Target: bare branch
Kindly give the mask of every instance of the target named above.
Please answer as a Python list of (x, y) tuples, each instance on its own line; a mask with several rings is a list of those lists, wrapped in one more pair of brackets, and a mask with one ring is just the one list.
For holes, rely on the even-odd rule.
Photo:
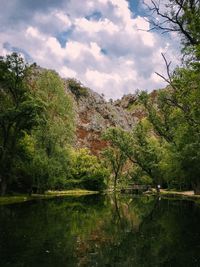
[[(145, 4), (151, 13), (150, 18), (151, 16), (150, 24), (152, 25), (151, 30), (157, 29), (163, 31), (163, 33), (174, 32), (178, 32), (183, 38), (187, 40), (188, 43), (192, 45), (196, 45), (200, 43), (199, 37), (195, 33), (199, 30), (192, 27), (187, 27), (188, 23), (188, 19), (191, 19), (194, 15), (199, 16), (200, 0), (179, 0), (169, 1), (169, 5), (165, 4), (166, 11), (161, 11), (160, 1), (157, 2), (153, 0), (151, 0), (151, 5)], [(155, 14), (162, 19), (158, 22), (155, 18)], [(184, 14), (188, 14), (185, 17)], [(176, 10), (173, 9), (176, 8)], [(198, 24), (198, 22), (195, 23)]]
[(155, 72), (157, 76), (158, 75), (160, 77), (169, 84), (170, 84), (170, 81), (162, 75), (157, 72)]

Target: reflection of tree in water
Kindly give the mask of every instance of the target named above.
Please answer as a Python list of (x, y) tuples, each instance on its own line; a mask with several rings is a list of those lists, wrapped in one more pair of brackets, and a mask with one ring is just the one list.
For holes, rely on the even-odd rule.
[(52, 200), (1, 207), (0, 212), (0, 266), (8, 267), (19, 266), (27, 266), (32, 267), (39, 266), (46, 267), (57, 266), (61, 267), (68, 266), (72, 267), (79, 266), (88, 266), (86, 267), (98, 266), (102, 267), (107, 266), (120, 266), (124, 267), (135, 266), (141, 267), (162, 266), (167, 267), (174, 266), (195, 267), (200, 266), (200, 257), (199, 253), (200, 241), (200, 232), (199, 228), (200, 214), (200, 208), (193, 203), (189, 202), (169, 201), (157, 201), (156, 199), (142, 196), (136, 197), (121, 194), (113, 196), (94, 196), (78, 198), (71, 198)]
[(130, 232), (137, 232), (142, 221), (151, 211), (154, 206), (155, 199), (147, 197), (132, 198), (131, 196), (111, 195), (106, 199), (106, 206), (107, 208), (103, 211), (106, 213), (100, 215), (96, 222), (96, 227), (92, 230), (90, 234), (83, 239), (79, 238), (76, 250), (76, 254), (79, 260), (79, 266), (92, 266), (98, 263), (98, 266), (105, 266), (103, 265), (106, 261), (106, 257), (109, 258), (109, 252), (113, 248), (117, 248)]
[(146, 212), (151, 210), (151, 206), (147, 201), (148, 207), (144, 208), (146, 200), (134, 199), (127, 197), (121, 197), (119, 195), (109, 197), (97, 196), (77, 198), (71, 198), (30, 203), (26, 203), (2, 208), (0, 216), (0, 250), (2, 253), (0, 261), (1, 266), (26, 266), (57, 266), (77, 266), (77, 261), (79, 266), (92, 266), (93, 263), (98, 262), (98, 266), (104, 266), (104, 260), (109, 263), (109, 254), (111, 251), (111, 257), (115, 250), (131, 231), (135, 232), (142, 220), (143, 216)]
[(27, 266), (31, 267), (40, 266), (71, 266), (77, 266), (77, 260), (74, 256), (74, 252), (76, 247), (77, 236), (83, 238), (89, 234), (95, 227), (95, 222), (104, 209), (104, 200), (99, 196), (93, 196), (91, 197), (86, 197), (76, 198), (69, 197), (65, 199), (51, 200), (38, 202), (18, 204), (9, 206), (1, 207), (0, 212), (0, 249), (1, 253), (0, 258), (0, 266), (8, 267), (19, 266)]
[(86, 239), (82, 240), (85, 247), (84, 254), (85, 261), (81, 263), (81, 258), (79, 258), (79, 266), (115, 266), (128, 267), (132, 266), (153, 267), (158, 266), (168, 267), (173, 266), (182, 267), (200, 266), (200, 257), (198, 248), (200, 245), (200, 233), (199, 229), (200, 209), (194, 203), (186, 202), (179, 202), (154, 199), (146, 197), (133, 198), (129, 196), (122, 197), (117, 195), (108, 199), (109, 207), (104, 217), (99, 218), (99, 222), (96, 227)]

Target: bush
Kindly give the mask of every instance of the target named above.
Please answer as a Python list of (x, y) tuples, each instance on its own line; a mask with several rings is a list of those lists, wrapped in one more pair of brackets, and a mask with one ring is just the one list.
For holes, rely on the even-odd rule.
[(73, 160), (71, 173), (72, 179), (73, 179), (78, 182), (73, 182), (72, 184), (76, 185), (76, 187), (82, 188), (90, 190), (101, 191), (106, 188), (105, 182), (109, 174), (107, 170), (100, 164), (97, 157), (89, 153), (89, 150), (85, 149), (81, 149), (79, 150), (74, 152), (73, 155)]
[(68, 79), (67, 82), (69, 90), (75, 95), (78, 100), (81, 96), (87, 97), (85, 96), (88, 96), (88, 89), (85, 87), (78, 81), (74, 79)]

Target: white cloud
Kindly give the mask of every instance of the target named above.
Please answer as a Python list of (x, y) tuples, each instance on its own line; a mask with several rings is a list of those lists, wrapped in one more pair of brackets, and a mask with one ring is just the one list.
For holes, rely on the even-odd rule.
[(120, 77), (116, 74), (114, 74), (114, 75), (101, 72), (100, 72), (96, 70), (87, 70), (86, 73), (86, 79), (87, 79), (89, 83), (93, 84), (93, 86), (101, 88), (101, 89), (105, 87), (105, 85), (108, 81), (119, 82)]
[(31, 37), (36, 38), (42, 41), (44, 41), (44, 40), (43, 36), (39, 33), (38, 29), (33, 27), (28, 27), (26, 30), (26, 34), (27, 38)]
[(61, 48), (61, 45), (60, 44), (55, 37), (50, 37), (46, 39), (47, 43), (47, 48), (49, 48), (50, 49), (52, 54), (54, 54), (58, 57), (63, 57), (64, 55), (65, 50)]
[(68, 16), (61, 11), (57, 11), (54, 13), (57, 18), (62, 22), (63, 22), (63, 23), (67, 28), (71, 26), (71, 22)]
[(87, 33), (92, 34), (97, 33), (101, 31), (105, 31), (111, 34), (118, 31), (118, 27), (113, 23), (107, 19), (96, 21), (87, 20), (86, 18), (79, 18), (75, 20), (75, 25), (77, 26), (77, 30), (82, 31), (89, 32)]
[(60, 75), (64, 78), (76, 78), (77, 74), (74, 70), (71, 69), (64, 66), (65, 67), (62, 67), (60, 71)]
[(33, 60), (43, 67), (54, 69), (59, 72), (62, 77), (75, 77), (92, 89), (100, 93), (104, 93), (107, 98), (118, 98), (127, 93), (133, 92), (137, 88), (150, 90), (164, 86), (162, 80), (153, 73), (157, 71), (164, 73), (165, 67), (160, 53), (168, 50), (168, 54), (175, 55), (174, 48), (170, 43), (174, 43), (160, 37), (156, 32), (147, 32), (149, 29), (149, 24), (144, 17), (133, 15), (126, 0), (99, 0), (95, 1), (89, 0), (82, 1), (76, 0), (71, 1), (63, 0), (61, 6), (54, 6), (46, 13), (42, 8), (33, 12), (33, 17), (29, 20), (25, 19), (16, 25), (18, 30), (7, 27), (4, 27), (0, 34), (0, 53), (4, 55), (17, 47), (31, 56)]
[(138, 32), (138, 34), (141, 38), (144, 44), (148, 46), (153, 47), (155, 44), (155, 37), (153, 33), (152, 32), (148, 32), (150, 28), (150, 26), (147, 20), (146, 19), (139, 16), (135, 19), (134, 20), (134, 25), (135, 25)]
[(68, 60), (80, 60), (84, 55), (85, 54), (89, 54), (94, 57), (97, 61), (101, 59), (104, 56), (102, 55), (101, 54), (101, 49), (96, 42), (91, 42), (87, 44), (82, 43), (73, 41), (71, 41), (67, 43), (66, 49), (64, 49), (68, 58)]

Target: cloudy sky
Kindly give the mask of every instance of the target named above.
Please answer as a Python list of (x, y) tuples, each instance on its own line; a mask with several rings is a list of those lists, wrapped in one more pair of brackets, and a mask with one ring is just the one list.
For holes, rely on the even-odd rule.
[(3, 7), (0, 17), (0, 54), (5, 55), (13, 51), (21, 52), (29, 62), (35, 62), (40, 66), (56, 70), (63, 77), (72, 77), (81, 81), (84, 85), (89, 87), (99, 93), (104, 94), (107, 99), (111, 98), (116, 99), (127, 93), (134, 93), (135, 89), (151, 90), (163, 87), (164, 83), (154, 72), (164, 73), (165, 67), (161, 56), (161, 52), (166, 53), (168, 58), (172, 57), (174, 62), (178, 61), (177, 48), (177, 41), (169, 36), (165, 36), (155, 32), (148, 32), (149, 24), (146, 19), (147, 11), (141, 0), (24, 0), (0, 0), (1, 7)]

